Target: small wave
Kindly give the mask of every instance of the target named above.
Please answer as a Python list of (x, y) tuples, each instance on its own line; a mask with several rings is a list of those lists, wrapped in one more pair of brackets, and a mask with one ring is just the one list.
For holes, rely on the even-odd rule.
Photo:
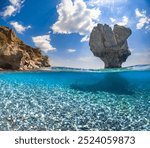
[(138, 65), (127, 67), (127, 69), (132, 70), (150, 70), (150, 64), (145, 64), (147, 65)]
[(127, 67), (119, 68), (113, 68), (107, 69), (109, 68), (105, 69), (87, 69), (79, 68), (63, 67), (54, 67), (43, 68), (39, 69), (42, 71), (46, 71), (59, 72), (117, 72), (132, 71), (150, 70), (150, 65), (148, 64), (146, 65), (136, 65)]

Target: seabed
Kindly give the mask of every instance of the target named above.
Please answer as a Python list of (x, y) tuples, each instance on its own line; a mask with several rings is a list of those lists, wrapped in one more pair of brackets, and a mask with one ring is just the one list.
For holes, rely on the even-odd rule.
[(60, 130), (65, 131), (77, 131), (75, 130), (84, 131), (146, 131), (150, 131), (150, 71), (134, 71), (116, 72), (87, 72), (81, 71), (73, 72), (65, 71), (58, 71), (26, 72), (4, 72), (0, 73), (0, 131), (56, 131)]

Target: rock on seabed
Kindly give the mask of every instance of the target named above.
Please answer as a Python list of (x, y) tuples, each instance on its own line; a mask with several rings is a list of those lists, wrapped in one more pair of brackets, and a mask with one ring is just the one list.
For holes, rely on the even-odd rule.
[(33, 48), (27, 45), (22, 41), (18, 38), (13, 30), (9, 28), (4, 26), (0, 26), (0, 69), (7, 70), (32, 70), (37, 69), (41, 67), (48, 67), (50, 66), (48, 57), (43, 55), (42, 55), (41, 51), (37, 48)]
[(131, 53), (129, 49), (128, 50), (128, 45), (127, 40), (128, 38), (132, 33), (131, 29), (123, 26), (115, 25), (114, 26), (113, 31), (112, 29), (109, 25), (105, 25), (99, 24), (95, 27), (94, 27), (90, 36), (90, 43), (89, 43), (91, 51), (92, 51), (95, 56), (100, 58), (104, 63), (105, 64), (105, 68), (120, 68), (123, 62), (125, 62), (129, 55), (131, 55)]

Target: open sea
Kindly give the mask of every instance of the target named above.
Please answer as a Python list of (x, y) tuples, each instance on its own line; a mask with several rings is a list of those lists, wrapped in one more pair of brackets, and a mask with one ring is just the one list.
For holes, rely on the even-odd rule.
[(52, 68), (54, 69), (29, 72), (0, 72), (0, 131), (7, 131), (56, 131), (60, 130), (65, 131), (77, 131), (75, 130), (84, 131), (150, 131), (150, 69), (135, 68), (110, 70), (76, 70), (61, 68)]

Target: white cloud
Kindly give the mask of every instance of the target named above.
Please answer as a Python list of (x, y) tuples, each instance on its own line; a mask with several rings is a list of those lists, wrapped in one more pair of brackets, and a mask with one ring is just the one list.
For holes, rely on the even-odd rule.
[(6, 6), (5, 10), (3, 10), (5, 11), (0, 14), (4, 17), (9, 17), (13, 15), (17, 12), (19, 12), (20, 8), (21, 10), (22, 4), (23, 4), (25, 0), (9, 0), (10, 4), (11, 5)]
[(88, 42), (90, 37), (88, 36), (90, 35), (88, 35), (84, 36), (81, 40), (81, 42)]
[(126, 26), (128, 23), (128, 17), (127, 16), (123, 16), (122, 19), (122, 21), (117, 23), (118, 25), (122, 26)]
[(142, 29), (145, 25), (145, 29), (148, 30), (150, 29), (150, 16), (149, 18), (146, 14), (146, 11), (145, 10), (141, 11), (137, 8), (136, 10), (135, 8), (135, 14), (138, 19), (139, 19), (137, 25), (136, 24), (136, 29)]
[(111, 22), (114, 23), (116, 22), (116, 19), (112, 18), (110, 18)]
[(49, 51), (53, 51), (57, 49), (53, 47), (50, 42), (51, 42), (50, 35), (41, 35), (43, 36), (38, 36), (32, 37), (32, 41), (34, 42), (35, 46), (39, 48), (46, 53)]
[(146, 51), (140, 52), (133, 51), (131, 55), (132, 56), (129, 56), (128, 60), (122, 65), (126, 66), (138, 65), (145, 64), (150, 64), (150, 51)]
[(139, 20), (139, 21), (136, 26), (137, 29), (142, 29), (147, 21), (147, 19), (146, 18), (142, 18), (140, 19)]
[(109, 5), (113, 5), (127, 2), (127, 0), (89, 0), (88, 4), (92, 6), (100, 6)]
[(76, 52), (76, 49), (68, 49), (67, 51), (70, 53), (72, 53)]
[(20, 6), (21, 0), (9, 0), (12, 5), (16, 6)]
[[(76, 1), (70, 0), (62, 0), (60, 4), (57, 7), (57, 11), (59, 16), (57, 21), (56, 22), (52, 27), (54, 33), (66, 34), (77, 33), (84, 36), (87, 36), (89, 35), (91, 31), (98, 21), (101, 13), (102, 12), (98, 9), (100, 8), (88, 8), (86, 3), (82, 0), (74, 0)], [(86, 37), (81, 41), (85, 41), (85, 40)]]
[(2, 14), (4, 17), (9, 16), (11, 16), (16, 10), (16, 8), (14, 6), (10, 5), (8, 6), (7, 6), (5, 10)]
[(32, 27), (30, 26), (26, 26), (26, 27), (22, 25), (17, 22), (10, 22), (10, 23), (18, 33), (22, 34), (24, 32), (28, 29)]
[(116, 19), (112, 18), (110, 18), (110, 20), (113, 24), (117, 24), (121, 26), (126, 26), (128, 24), (128, 20), (129, 21), (127, 16), (123, 16), (121, 21), (117, 21)]
[(137, 18), (144, 17), (146, 16), (146, 11), (139, 11), (138, 7), (137, 9), (136, 7), (135, 12)]
[(146, 26), (145, 29), (149, 31), (150, 31), (150, 25), (148, 26)]

